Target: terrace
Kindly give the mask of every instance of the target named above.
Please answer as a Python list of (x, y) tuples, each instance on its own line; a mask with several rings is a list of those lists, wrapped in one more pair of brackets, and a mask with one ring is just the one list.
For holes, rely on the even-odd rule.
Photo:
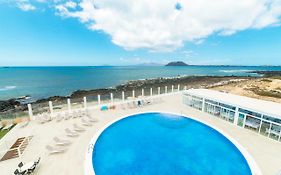
[[(281, 165), (280, 136), (280, 132), (273, 134), (273, 127), (278, 124), (276, 121), (268, 120), (270, 116), (276, 116), (271, 113), (264, 113), (264, 111), (254, 111), (253, 108), (246, 108), (244, 97), (236, 97), (243, 111), (236, 108), (236, 103), (227, 103), (225, 94), (222, 96), (215, 95), (206, 99), (206, 95), (213, 93), (202, 90), (196, 90), (174, 89), (163, 91), (160, 88), (155, 91), (156, 94), (151, 93), (145, 94), (139, 93), (139, 98), (136, 98), (137, 94), (133, 91), (128, 99), (122, 92), (118, 99), (114, 99), (113, 93), (110, 95), (111, 99), (103, 103), (98, 96), (96, 103), (87, 103), (87, 97), (74, 104), (68, 99), (66, 107), (56, 111), (53, 106), (52, 102), (49, 103), (49, 114), (34, 114), (30, 105), (29, 105), (31, 120), (27, 126), (23, 127), (17, 125), (0, 140), (1, 151), (8, 151), (3, 146), (9, 147), (13, 143), (19, 138), (26, 137), (32, 137), (22, 154), (17, 158), (1, 161), (0, 164), (1, 174), (12, 174), (16, 168), (19, 162), (28, 162), (41, 157), (40, 167), (35, 172), (35, 174), (45, 175), (54, 174), (67, 174), (80, 175), (84, 174), (84, 167), (85, 157), (91, 138), (108, 124), (119, 118), (135, 113), (150, 111), (159, 111), (183, 114), (208, 124), (222, 131), (242, 145), (253, 158), (262, 172), (262, 174), (269, 175), (276, 174), (281, 170)], [(71, 142), (63, 153), (53, 155), (46, 149), (46, 145), (55, 145), (54, 137), (66, 139)], [(82, 117), (76, 116), (69, 117), (59, 120), (60, 116), (65, 117), (69, 114), (73, 114), (78, 115), (83, 114), (85, 110), (98, 121), (92, 123), (92, 126), (83, 126)], [(83, 127), (85, 131), (79, 132), (79, 136), (70, 138), (65, 133), (65, 128), (73, 128), (73, 123)], [(137, 105), (140, 99), (147, 101), (146, 105)], [(251, 118), (262, 121), (256, 129), (256, 121)], [(267, 127), (269, 133), (265, 138), (262, 134), (266, 132)], [(106, 105), (108, 109), (103, 111), (99, 110)], [(245, 116), (242, 120), (240, 114)], [(41, 116), (48, 116), (51, 118), (46, 118)], [(256, 112), (249, 114), (249, 111)], [(256, 114), (263, 114), (260, 117)], [(272, 136), (277, 134), (278, 137)], [(261, 104), (266, 103), (262, 101)]]

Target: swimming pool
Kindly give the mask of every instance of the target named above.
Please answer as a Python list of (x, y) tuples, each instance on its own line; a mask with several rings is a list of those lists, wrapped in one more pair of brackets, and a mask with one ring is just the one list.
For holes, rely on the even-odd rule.
[(214, 129), (204, 124), (187, 117), (173, 114), (161, 113), (145, 113), (129, 116), (117, 121), (112, 124), (105, 129), (101, 133), (92, 145), (93, 149), (91, 152), (91, 167), (96, 175), (164, 175), (168, 174), (185, 175), (231, 175), (235, 174), (248, 175), (252, 174), (250, 167), (248, 163), (237, 147), (223, 135)]

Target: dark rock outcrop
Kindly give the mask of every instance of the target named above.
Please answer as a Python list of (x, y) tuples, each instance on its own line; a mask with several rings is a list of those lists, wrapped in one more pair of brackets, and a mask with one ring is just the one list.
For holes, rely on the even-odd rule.
[(175, 62), (171, 62), (164, 66), (187, 66), (189, 65), (181, 61), (177, 61)]

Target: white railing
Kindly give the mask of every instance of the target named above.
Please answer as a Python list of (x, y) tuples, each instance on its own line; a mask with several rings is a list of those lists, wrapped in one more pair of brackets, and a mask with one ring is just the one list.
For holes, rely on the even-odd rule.
[[(53, 106), (53, 102), (49, 100), (49, 112), (53, 118), (56, 114), (67, 112), (66, 111), (70, 112), (77, 111), (83, 109), (97, 109), (102, 107), (103, 106), (110, 106), (114, 105), (117, 106), (122, 104), (134, 102), (141, 99), (142, 98), (135, 97), (135, 90), (131, 91), (132, 96), (127, 97), (127, 99), (126, 99), (124, 90), (121, 92), (122, 96), (120, 100), (120, 98), (114, 98), (114, 93), (110, 93), (110, 98), (111, 99), (102, 101), (101, 99), (101, 95), (97, 95), (97, 102), (93, 104), (94, 103), (88, 103), (87, 101), (87, 97), (83, 97), (82, 101), (83, 105), (80, 106), (82, 107), (74, 108), (72, 103), (71, 105), (71, 99), (67, 99), (66, 108), (63, 110), (59, 111), (55, 111)], [(161, 87), (155, 88), (157, 89), (153, 91), (152, 87), (151, 89), (150, 87), (150, 95), (146, 96), (145, 97), (144, 90), (143, 88), (141, 91), (141, 95), (143, 99), (147, 100), (159, 97), (175, 94), (187, 89), (185, 85), (184, 88), (180, 89), (180, 85), (177, 86), (176, 90), (172, 84), (171, 88), (171, 90), (172, 91), (168, 92), (168, 88), (166, 85), (164, 88), (164, 93), (161, 94)], [(37, 115), (33, 115), (33, 112), (31, 104), (28, 104), (29, 116), (31, 120), (35, 120)], [(153, 94), (153, 92), (157, 92), (157, 94)]]

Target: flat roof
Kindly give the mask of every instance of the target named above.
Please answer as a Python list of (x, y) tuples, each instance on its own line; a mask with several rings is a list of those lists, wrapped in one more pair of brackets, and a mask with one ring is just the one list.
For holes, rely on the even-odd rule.
[(185, 94), (186, 93), (200, 97), (205, 98), (234, 106), (260, 113), (273, 117), (281, 119), (281, 104), (279, 103), (268, 101), (253, 98), (237, 95), (236, 95), (229, 93), (212, 90), (206, 89), (190, 89), (185, 91)]

